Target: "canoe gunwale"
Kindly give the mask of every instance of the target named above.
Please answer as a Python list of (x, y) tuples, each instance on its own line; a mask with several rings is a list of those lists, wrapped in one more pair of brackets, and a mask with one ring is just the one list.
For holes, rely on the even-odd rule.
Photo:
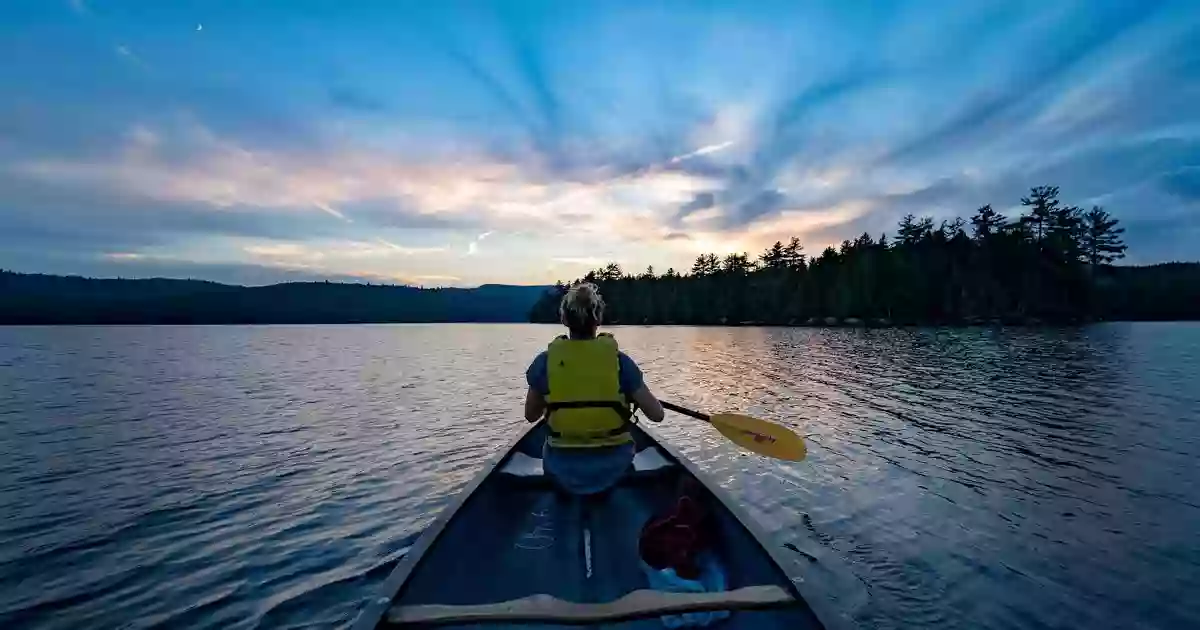
[(635, 590), (611, 602), (597, 603), (570, 602), (545, 594), (532, 595), (524, 598), (490, 604), (468, 605), (430, 605), (396, 606), (388, 610), (387, 620), (394, 624), (440, 625), (472, 623), (523, 623), (584, 625), (610, 623), (656, 617), (669, 614), (716, 611), (756, 610), (795, 605), (794, 593), (782, 586), (771, 584), (745, 587), (729, 591), (694, 593), (669, 592), (646, 589)]
[(453, 502), (442, 509), (434, 521), (429, 525), (391, 573), (377, 593), (360, 612), (351, 630), (373, 630), (386, 616), (388, 610), (399, 595), (412, 573), (449, 523), (475, 494), (479, 487), (515, 452), (518, 445), (527, 435), (538, 427), (540, 422), (530, 423), (479, 471), (468, 484), (457, 493)]

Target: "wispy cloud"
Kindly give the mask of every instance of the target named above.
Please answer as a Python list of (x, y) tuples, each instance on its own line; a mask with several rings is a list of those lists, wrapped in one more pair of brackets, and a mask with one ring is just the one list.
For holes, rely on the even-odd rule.
[(117, 55), (135, 66), (143, 70), (149, 70), (149, 65), (127, 45), (123, 44), (119, 44), (114, 49)]
[(327, 240), (304, 242), (265, 242), (249, 244), (242, 247), (242, 251), (253, 256), (266, 259), (308, 260), (313, 262), (336, 259), (388, 258), (398, 256), (407, 257), (426, 254), (436, 254), (446, 251), (446, 247), (408, 247), (399, 245), (383, 239), (376, 239), (375, 241)]
[(403, 255), (409, 256), (423, 254), (431, 254), (444, 252), (448, 249), (443, 246), (421, 247), (402, 246), (383, 239), (377, 239), (377, 242), (383, 245), (393, 252)]
[(593, 268), (602, 266), (608, 262), (603, 259), (594, 257), (553, 257), (553, 262), (567, 265), (591, 267)]
[(320, 201), (316, 201), (312, 204), (319, 209), (334, 217), (349, 223), (353, 221), (339, 211), (328, 204)]
[(707, 145), (688, 153), (670, 158), (669, 163), (675, 164), (688, 159), (717, 152), (732, 146), (735, 144), (731, 141), (726, 141), (717, 144)]
[(103, 255), (104, 258), (108, 260), (119, 261), (127, 261), (140, 260), (146, 257), (144, 254), (133, 252), (110, 252)]
[(249, 245), (242, 247), (243, 251), (255, 257), (270, 259), (293, 259), (300, 258), (321, 259), (325, 257), (324, 253), (298, 243), (268, 243), (264, 244)]
[(474, 240), (469, 243), (466, 255), (471, 256), (477, 254), (479, 245), (483, 240), (494, 233), (494, 231), (488, 231), (478, 235)]
[[(508, 230), (551, 232), (567, 229), (581, 233), (618, 234), (625, 238), (652, 239), (658, 235), (646, 228), (662, 224), (675, 206), (705, 184), (702, 179), (684, 173), (649, 171), (636, 175), (590, 181), (557, 181), (534, 165), (496, 159), (476, 151), (451, 156), (443, 162), (413, 161), (386, 153), (358, 150), (338, 150), (332, 155), (289, 154), (247, 148), (196, 125), (162, 131), (139, 125), (129, 132), (119, 154), (97, 161), (50, 159), (16, 164), (15, 172), (52, 183), (110, 188), (156, 200), (206, 204), (229, 211), (240, 208), (318, 209), (349, 224), (353, 219), (338, 208), (357, 203), (389, 201), (398, 209), (409, 207), (428, 215), (473, 216), (480, 222)], [(473, 254), (494, 229), (478, 234), (467, 248)]]
[(462, 279), (458, 276), (430, 274), (432, 275), (418, 275), (406, 277), (410, 280), (420, 283), (456, 283), (461, 281)]
[[(13, 43), (30, 70), (9, 73), (0, 91), (0, 265), (78, 256), (96, 265), (150, 266), (151, 259), (109, 258), (104, 254), (198, 252), (196, 257), (278, 271), (288, 264), (300, 278), (332, 273), (543, 281), (547, 265), (597, 266), (610, 257), (628, 268), (686, 266), (696, 253), (753, 250), (795, 234), (813, 249), (865, 231), (891, 231), (902, 213), (961, 214), (985, 203), (1010, 204), (1031, 184), (1056, 183), (1075, 204), (1101, 200), (1123, 222), (1181, 221), (1195, 211), (1200, 118), (1195, 107), (1200, 9), (1188, 2), (887, 4), (880, 12), (844, 11), (810, 3), (683, 4), (670, 10), (621, 3), (531, 14), (509, 7), (414, 7), (401, 3), (347, 10), (300, 67), (262, 51), (310, 48), (302, 11), (267, 3), (248, 8), (206, 7), (203, 28), (191, 8), (163, 5), (161, 21), (120, 20), (83, 0), (68, 0), (47, 14), (0, 9), (0, 19), (29, 35)], [(1153, 258), (1198, 250), (1186, 231), (1130, 226), (1130, 249)], [(97, 29), (95, 38), (59, 38), (40, 21), (56, 19), (66, 28)], [(159, 48), (165, 23), (180, 26), (178, 47)], [(218, 25), (235, 21), (259, 34), (253, 43)]]

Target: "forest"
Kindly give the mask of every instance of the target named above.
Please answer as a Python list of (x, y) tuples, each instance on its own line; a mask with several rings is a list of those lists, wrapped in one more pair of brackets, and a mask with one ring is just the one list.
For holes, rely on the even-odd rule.
[(525, 322), (529, 307), (547, 287), (498, 285), (485, 285), (475, 288), (444, 288), (428, 289), (404, 286), (322, 282), (297, 282), (255, 287), (236, 286), (198, 280), (152, 279), (96, 279), (73, 276), (16, 273), (0, 270), (0, 325), (31, 324), (227, 324), (326, 323), (453, 322)]
[[(613, 262), (574, 281), (596, 282), (606, 300), (606, 323), (645, 324), (893, 325), (910, 324), (1008, 324), (1075, 323), (1099, 320), (1200, 319), (1200, 263), (1173, 263), (1140, 267), (1114, 265), (1127, 251), (1119, 221), (1100, 206), (1085, 209), (1062, 202), (1057, 186), (1037, 186), (1020, 200), (1023, 211), (1010, 219), (986, 204), (969, 217), (935, 223), (932, 218), (907, 215), (900, 222), (893, 237), (864, 234), (810, 256), (797, 238), (775, 243), (755, 258), (746, 253), (698, 256), (690, 270), (628, 274)], [(561, 281), (535, 304), (529, 315), (533, 322), (556, 322), (559, 299), (569, 285)]]

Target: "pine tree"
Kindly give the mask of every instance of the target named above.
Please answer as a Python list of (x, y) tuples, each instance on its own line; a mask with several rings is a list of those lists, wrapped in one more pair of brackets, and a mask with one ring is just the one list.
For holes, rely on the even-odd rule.
[(1057, 205), (1051, 214), (1046, 231), (1046, 241), (1057, 262), (1062, 265), (1081, 259), (1081, 249), (1080, 245), (1082, 221), (1082, 214), (1080, 209), (1075, 206)]
[(778, 269), (786, 266), (787, 262), (785, 258), (785, 250), (782, 242), (776, 241), (772, 246), (764, 251), (759, 257), (759, 261), (762, 268), (769, 269)]
[(917, 223), (914, 215), (910, 213), (902, 218), (898, 227), (898, 244), (912, 246), (921, 240), (921, 230)]
[(989, 204), (977, 209), (975, 216), (970, 220), (973, 227), (973, 237), (980, 242), (984, 241), (989, 237), (1001, 231), (1006, 223), (1006, 218), (1002, 215), (993, 210), (992, 206)]
[(619, 264), (615, 262), (611, 262), (600, 272), (600, 276), (603, 280), (612, 281), (621, 279), (624, 274)]
[(1118, 220), (1112, 217), (1099, 206), (1095, 206), (1082, 217), (1081, 238), (1081, 246), (1082, 254), (1087, 262), (1094, 267), (1101, 264), (1107, 264), (1124, 257), (1127, 247), (1121, 237), (1125, 230), (1116, 227)]
[(805, 267), (805, 258), (804, 249), (797, 237), (792, 237), (789, 243), (784, 249), (784, 259), (786, 267), (793, 270), (803, 270)]
[[(636, 276), (626, 276), (615, 263), (587, 273), (583, 278), (598, 283), (612, 307), (612, 317), (628, 322), (665, 322), (703, 324), (748, 321), (784, 323), (831, 317), (883, 318), (905, 323), (945, 323), (996, 319), (1076, 321), (1123, 311), (1105, 309), (1106, 300), (1113, 299), (1108, 285), (1115, 272), (1099, 276), (1094, 269), (1122, 257), (1126, 251), (1117, 222), (1098, 206), (1087, 212), (1059, 201), (1056, 187), (1037, 186), (1022, 200), (1027, 213), (1010, 222), (987, 204), (977, 209), (969, 221), (955, 218), (936, 225), (931, 217), (904, 216), (890, 244), (886, 233), (875, 241), (868, 232), (825, 250), (808, 262), (798, 238), (773, 243), (755, 259), (744, 253), (699, 255), (685, 276), (670, 268), (659, 278), (651, 267)], [(535, 311), (539, 317), (553, 318), (556, 306), (550, 294), (545, 305)], [(1128, 295), (1117, 298), (1126, 310), (1137, 298)]]
[(1036, 242), (1041, 243), (1045, 237), (1051, 221), (1052, 216), (1059, 205), (1058, 197), (1059, 189), (1055, 186), (1037, 186), (1032, 188), (1029, 196), (1021, 198), (1021, 204), (1030, 208), (1029, 214), (1023, 217), (1024, 223), (1028, 225), (1030, 233)]

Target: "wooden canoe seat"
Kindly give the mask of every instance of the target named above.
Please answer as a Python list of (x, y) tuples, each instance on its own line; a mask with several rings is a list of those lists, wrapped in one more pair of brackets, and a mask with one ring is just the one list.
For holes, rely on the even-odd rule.
[(790, 605), (798, 602), (787, 590), (777, 585), (757, 585), (726, 591), (699, 593), (680, 593), (650, 590), (637, 590), (609, 603), (577, 603), (542, 594), (491, 604), (451, 605), (395, 605), (387, 611), (386, 618), (389, 624), (427, 624), (431, 625), (467, 623), (535, 623), (584, 624), (609, 623), (663, 615), (705, 611), (757, 609)]

